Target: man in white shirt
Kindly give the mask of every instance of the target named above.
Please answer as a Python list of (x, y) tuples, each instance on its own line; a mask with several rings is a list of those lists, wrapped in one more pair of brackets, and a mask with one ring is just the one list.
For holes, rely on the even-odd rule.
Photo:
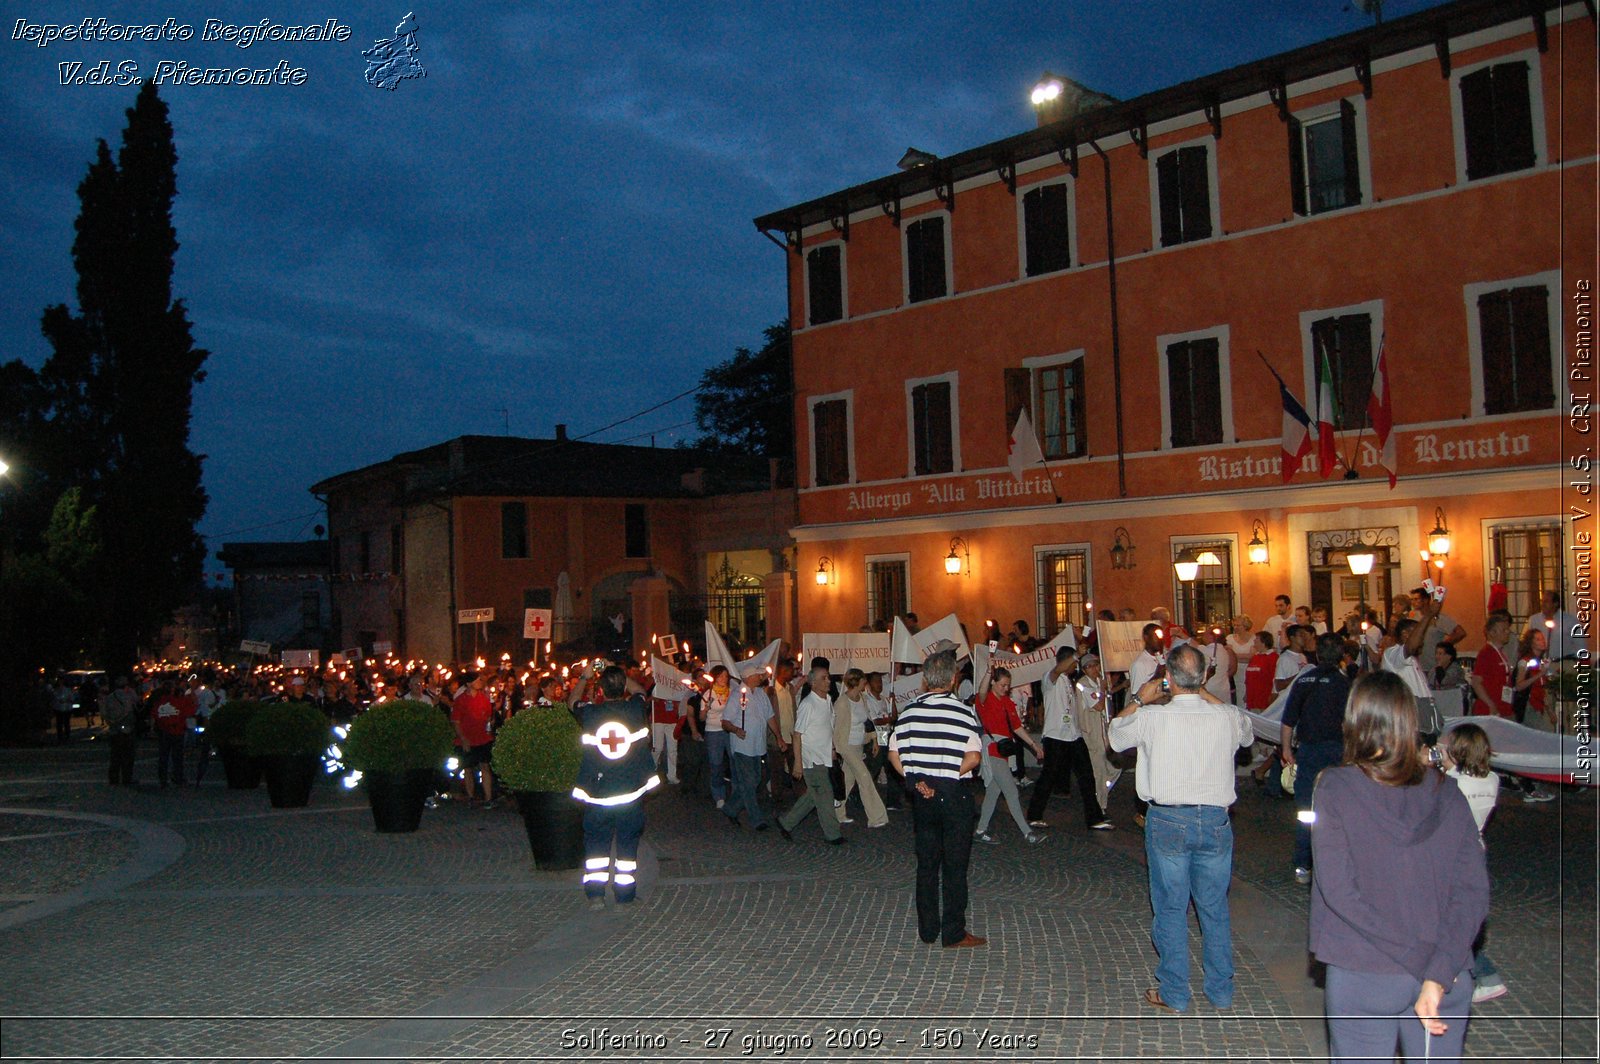
[(1430, 663), (1434, 661), (1436, 648), (1442, 641), (1458, 648), (1467, 635), (1465, 628), (1455, 619), (1438, 609), (1438, 604), (1433, 604), (1433, 610), (1429, 608), (1432, 598), (1426, 588), (1420, 586), (1411, 590), (1410, 595), (1413, 605), (1412, 618), (1420, 622), (1430, 614), (1434, 617), (1433, 623), (1425, 634), (1423, 643), (1417, 654), (1420, 661)]
[(1309, 656), (1316, 637), (1309, 626), (1291, 624), (1285, 630), (1287, 644), (1279, 653), (1274, 680), (1274, 692), (1281, 692), (1291, 685), (1296, 678), (1309, 667)]
[(1576, 617), (1562, 608), (1562, 596), (1556, 591), (1546, 591), (1541, 597), (1541, 611), (1529, 618), (1525, 628), (1543, 630), (1547, 639), (1547, 660), (1554, 661), (1577, 655), (1580, 649), (1587, 646), (1588, 641), (1583, 635), (1587, 630)]
[(1043, 738), (1044, 766), (1029, 805), (1028, 816), (1030, 827), (1039, 828), (1049, 826), (1043, 817), (1048, 800), (1059, 785), (1065, 794), (1070, 792), (1073, 776), (1076, 775), (1087, 828), (1104, 831), (1111, 827), (1101, 807), (1087, 747), (1076, 721), (1076, 688), (1071, 674), (1076, 663), (1077, 653), (1073, 647), (1062, 647), (1057, 651), (1055, 667), (1042, 679), (1044, 715)]
[(1203, 938), (1204, 993), (1216, 1008), (1229, 1009), (1234, 996), (1234, 970), (1227, 894), (1231, 875), (1233, 840), (1227, 809), (1235, 800), (1234, 754), (1238, 748), (1250, 745), (1255, 734), (1245, 711), (1218, 702), (1204, 690), (1205, 660), (1194, 646), (1174, 648), (1167, 659), (1172, 694), (1166, 697), (1154, 679), (1136, 692), (1109, 728), (1110, 746), (1116, 750), (1139, 749), (1135, 784), (1140, 797), (1147, 801), (1146, 849), (1153, 917), (1152, 938), (1158, 952), (1157, 986), (1145, 991), (1144, 1001), (1156, 1009), (1183, 1012), (1190, 1004), (1187, 910), (1193, 899)]
[(778, 822), (783, 838), (793, 841), (792, 830), (815, 809), (825, 842), (831, 845), (845, 844), (833, 803), (833, 791), (829, 773), (833, 760), (833, 704), (829, 696), (830, 676), (826, 666), (814, 666), (809, 673), (809, 689), (798, 705), (793, 736), (794, 759), (793, 776), (804, 780), (805, 792)]
[(1422, 662), (1421, 650), (1425, 643), (1427, 630), (1434, 626), (1438, 606), (1430, 600), (1424, 604), (1424, 618), (1420, 621), (1407, 618), (1399, 621), (1393, 634), (1397, 642), (1385, 651), (1381, 660), (1382, 670), (1400, 676), (1416, 699), (1419, 732), (1424, 745), (1432, 746), (1436, 741), (1442, 728), (1442, 720)]
[(1280, 594), (1275, 597), (1274, 602), (1275, 614), (1267, 619), (1261, 630), (1273, 636), (1273, 647), (1283, 648), (1286, 642), (1283, 633), (1284, 628), (1292, 622), (1292, 601), (1288, 595)]
[(1133, 660), (1130, 666), (1128, 676), (1128, 690), (1137, 691), (1152, 679), (1157, 677), (1164, 662), (1163, 631), (1157, 623), (1145, 624), (1142, 630), (1143, 650)]

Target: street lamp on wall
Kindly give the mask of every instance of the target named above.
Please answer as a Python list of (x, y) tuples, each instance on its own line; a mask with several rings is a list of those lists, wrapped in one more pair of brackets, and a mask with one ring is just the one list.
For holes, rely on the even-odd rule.
[(1174, 562), (1174, 566), (1178, 579), (1185, 583), (1190, 583), (1197, 578), (1201, 562), (1200, 554), (1191, 548), (1183, 550)]
[(1435, 515), (1435, 526), (1428, 536), (1428, 549), (1430, 554), (1436, 557), (1449, 554), (1452, 546), (1451, 537), (1442, 508), (1436, 506)]
[(1133, 555), (1136, 548), (1131, 540), (1131, 534), (1123, 526), (1118, 526), (1114, 531), (1114, 542), (1109, 551), (1113, 569), (1121, 570), (1136, 568), (1136, 563), (1133, 559)]
[(1254, 519), (1252, 527), (1252, 537), (1247, 546), (1247, 558), (1252, 565), (1268, 564), (1270, 556), (1269, 551), (1267, 528), (1260, 519)]
[(1365, 576), (1371, 573), (1375, 563), (1376, 555), (1369, 551), (1358, 551), (1346, 554), (1346, 560), (1351, 573), (1358, 576)]
[(815, 581), (818, 586), (827, 586), (834, 582), (836, 568), (830, 557), (822, 556), (819, 560), (819, 564), (814, 576)]
[(970, 548), (966, 541), (960, 536), (951, 538), (949, 554), (944, 558), (944, 567), (947, 575), (955, 576), (964, 573), (970, 578)]

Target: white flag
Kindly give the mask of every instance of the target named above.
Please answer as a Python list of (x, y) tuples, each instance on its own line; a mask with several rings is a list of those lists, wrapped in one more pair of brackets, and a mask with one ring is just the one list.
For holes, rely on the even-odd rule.
[(1023, 481), (1025, 472), (1033, 468), (1042, 468), (1048, 473), (1041, 447), (1025, 407), (1020, 412), (1009, 443), (1008, 454), (1008, 464), (1011, 472), (1019, 483)]
[(656, 698), (676, 702), (686, 700), (691, 692), (688, 675), (660, 658), (652, 655), (651, 662), (654, 685), (652, 695)]
[(912, 634), (899, 617), (894, 620), (891, 643), (891, 656), (895, 662), (921, 665), (927, 655), (928, 648), (941, 640), (949, 640), (957, 646), (958, 659), (971, 657), (971, 649), (965, 638), (958, 618), (952, 613)]

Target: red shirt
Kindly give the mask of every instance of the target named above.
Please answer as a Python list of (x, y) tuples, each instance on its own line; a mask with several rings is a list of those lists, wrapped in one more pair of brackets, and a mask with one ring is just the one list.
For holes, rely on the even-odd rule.
[(157, 729), (169, 735), (181, 735), (186, 731), (188, 722), (197, 712), (196, 702), (192, 696), (186, 693), (159, 697), (152, 711), (152, 718)]
[(664, 699), (652, 698), (652, 723), (657, 724), (676, 724), (679, 719), (678, 704)]
[(1475, 700), (1471, 715), (1496, 715), (1509, 718), (1514, 716), (1509, 697), (1504, 695), (1504, 690), (1510, 683), (1508, 663), (1499, 648), (1486, 644), (1475, 657), (1473, 675), (1480, 679), (1484, 690), (1493, 701), (1485, 702), (1481, 697)]
[(485, 692), (468, 689), (457, 696), (452, 706), (451, 718), (468, 746), (476, 747), (492, 742), (492, 734), (489, 727), (493, 716), (493, 704)]
[[(1007, 738), (1013, 736), (1016, 729), (1022, 726), (1016, 710), (1015, 702), (1009, 697), (1001, 697), (991, 690), (976, 704), (982, 725), (991, 737)], [(996, 743), (991, 741), (988, 746), (987, 751), (991, 756), (1000, 757)]]
[(1245, 694), (1246, 708), (1255, 711), (1265, 710), (1271, 705), (1274, 695), (1273, 689), (1277, 663), (1279, 655), (1275, 650), (1264, 653), (1257, 653), (1249, 659), (1245, 674)]

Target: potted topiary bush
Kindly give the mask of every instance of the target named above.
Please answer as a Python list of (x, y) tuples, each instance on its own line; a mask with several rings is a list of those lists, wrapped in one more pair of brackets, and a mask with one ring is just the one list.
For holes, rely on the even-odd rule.
[(492, 769), (499, 784), (515, 792), (537, 868), (545, 870), (580, 868), (583, 860), (583, 807), (572, 795), (582, 758), (581, 729), (565, 704), (550, 706), (531, 706), (516, 713), (496, 734), (492, 755)]
[(247, 749), (251, 756), (261, 759), (272, 805), (276, 808), (297, 808), (308, 804), (311, 789), (319, 770), (321, 756), (331, 743), (331, 725), (326, 715), (317, 707), (301, 702), (264, 703), (252, 716), (245, 729)]
[(438, 771), (443, 768), (453, 749), (454, 731), (447, 717), (436, 706), (420, 701), (400, 700), (375, 704), (355, 717), (343, 747), (345, 765), (359, 772), (370, 801), (377, 831), (386, 833), (415, 832)]
[(229, 789), (256, 789), (261, 781), (262, 771), (260, 763), (249, 754), (246, 745), (245, 731), (250, 720), (263, 704), (256, 700), (225, 701), (213, 711), (207, 722), (206, 733), (222, 761)]

